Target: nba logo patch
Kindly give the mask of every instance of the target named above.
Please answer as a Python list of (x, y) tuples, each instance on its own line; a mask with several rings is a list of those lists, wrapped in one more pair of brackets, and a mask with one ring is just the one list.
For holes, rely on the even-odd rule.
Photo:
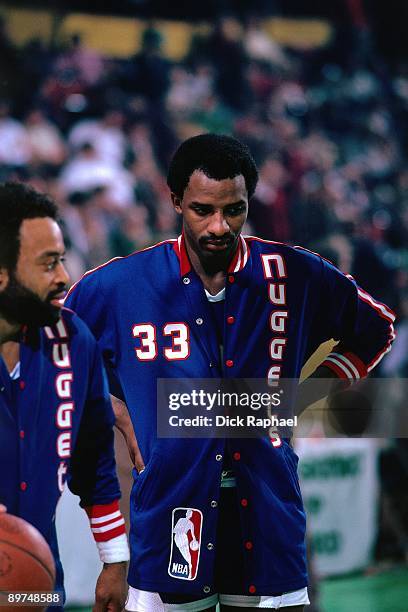
[(168, 571), (169, 575), (174, 578), (186, 580), (193, 580), (196, 578), (198, 569), (201, 545), (201, 536), (203, 516), (201, 511), (193, 508), (174, 508), (172, 514), (171, 549)]

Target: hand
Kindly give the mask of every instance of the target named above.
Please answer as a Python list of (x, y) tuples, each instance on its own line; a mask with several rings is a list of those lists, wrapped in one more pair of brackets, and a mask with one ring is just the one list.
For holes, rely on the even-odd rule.
[(124, 609), (127, 593), (126, 574), (127, 566), (127, 562), (109, 563), (105, 563), (97, 581), (95, 593), (95, 604), (93, 608), (93, 612), (119, 612)]
[(335, 390), (344, 387), (348, 387), (349, 383), (343, 379), (339, 379), (331, 369), (325, 366), (320, 365), (313, 373), (300, 384), (297, 390), (297, 394), (296, 403), (294, 409), (294, 415), (300, 416), (306, 408), (327, 396)]
[(145, 466), (137, 441), (133, 427), (126, 404), (121, 400), (112, 395), (111, 396), (112, 405), (116, 420), (115, 425), (122, 434), (126, 442), (132, 463), (139, 473), (143, 470)]
[(6, 513), (7, 511), (6, 505), (5, 507), (3, 504), (0, 504), (0, 513)]

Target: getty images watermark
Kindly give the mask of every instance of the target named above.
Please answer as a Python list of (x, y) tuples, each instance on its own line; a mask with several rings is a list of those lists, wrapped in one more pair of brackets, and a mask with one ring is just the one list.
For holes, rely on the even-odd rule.
[[(255, 438), (261, 436), (274, 436), (276, 432), (282, 437), (289, 438), (295, 435), (299, 437), (343, 437), (408, 438), (408, 380), (403, 378), (376, 379), (370, 378), (350, 387), (345, 382), (328, 379), (309, 379), (305, 385), (294, 379), (283, 379), (271, 383), (263, 379), (159, 379), (157, 385), (157, 433), (159, 438)], [(312, 407), (299, 416), (307, 406)]]
[(189, 392), (171, 392), (168, 399), (169, 410), (177, 412), (183, 408), (197, 408), (207, 412), (215, 412), (214, 416), (199, 414), (187, 417), (176, 414), (170, 415), (168, 420), (170, 427), (259, 427), (266, 429), (272, 427), (297, 426), (297, 417), (289, 418), (279, 418), (275, 413), (263, 417), (256, 414), (248, 413), (244, 415), (217, 414), (221, 411), (225, 412), (239, 407), (243, 409), (247, 408), (251, 411), (265, 410), (281, 407), (283, 389), (273, 393), (247, 392), (229, 392), (218, 389), (214, 392), (210, 392), (203, 389), (193, 389)]
[(158, 437), (257, 437), (261, 435), (269, 435), (279, 428), (289, 432), (297, 425), (297, 418), (290, 410), (290, 388), (279, 386), (269, 387), (264, 381), (236, 379), (221, 380), (215, 379), (161, 379), (158, 383)]

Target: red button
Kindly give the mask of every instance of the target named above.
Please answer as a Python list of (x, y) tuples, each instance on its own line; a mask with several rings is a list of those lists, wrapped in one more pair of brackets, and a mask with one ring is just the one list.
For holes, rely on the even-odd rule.
[(241, 456), (240, 452), (235, 452), (233, 455), (233, 459), (237, 461), (239, 461), (241, 457)]
[(25, 435), (25, 434), (24, 430), (20, 430), (20, 433), (19, 434), (21, 439), (24, 439)]
[(225, 362), (227, 367), (233, 367), (234, 363), (233, 360), (226, 360), (226, 362)]
[(20, 381), (19, 386), (21, 387), (19, 388), (23, 390), (25, 387), (25, 381), (21, 380)]
[(27, 483), (23, 481), (23, 482), (20, 483), (20, 488), (23, 492), (24, 491), (27, 489)]
[(242, 507), (247, 507), (248, 505), (248, 500), (244, 498), (240, 500), (242, 501), (240, 502)]
[(247, 550), (251, 550), (253, 547), (253, 543), (251, 541), (247, 541), (246, 543), (245, 541), (245, 547)]
[(228, 277), (228, 281), (231, 283), (234, 283), (235, 281), (235, 279), (233, 275), (229, 275)]
[(250, 585), (249, 589), (248, 589), (250, 593), (255, 593), (256, 591), (256, 587), (254, 585)]
[(227, 319), (227, 323), (229, 324), (233, 324), (235, 321), (235, 317), (233, 316), (228, 316)]

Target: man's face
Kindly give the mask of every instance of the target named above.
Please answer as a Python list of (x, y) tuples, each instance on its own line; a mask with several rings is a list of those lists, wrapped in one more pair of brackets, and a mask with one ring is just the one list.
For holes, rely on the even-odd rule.
[(25, 219), (20, 228), (20, 251), (15, 271), (9, 272), (3, 270), (0, 293), (0, 315), (11, 324), (27, 325), (39, 327), (56, 323), (59, 319), (66, 287), (69, 278), (63, 264), (64, 246), (61, 230), (56, 222), (50, 218)]
[(191, 176), (182, 199), (172, 194), (172, 199), (176, 212), (183, 215), (183, 226), (186, 239), (189, 245), (199, 258), (204, 268), (215, 270), (225, 270), (228, 266), (232, 256), (235, 251), (239, 235), (248, 213), (248, 195), (244, 177), (239, 175), (231, 179), (216, 180), (209, 178), (201, 171), (195, 171)]

